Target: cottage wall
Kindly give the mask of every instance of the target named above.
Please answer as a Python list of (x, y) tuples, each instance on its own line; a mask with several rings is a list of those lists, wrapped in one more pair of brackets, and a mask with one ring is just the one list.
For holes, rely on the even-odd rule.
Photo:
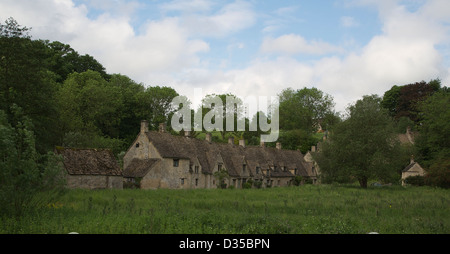
[(411, 168), (406, 171), (402, 172), (402, 184), (403, 186), (407, 184), (405, 184), (405, 180), (407, 177), (414, 176), (421, 176), (425, 175), (425, 171), (424, 170), (421, 166), (416, 163)]
[(133, 158), (145, 159), (152, 158), (161, 158), (161, 157), (156, 149), (149, 141), (145, 134), (141, 133), (140, 133), (127, 152), (123, 158), (124, 168), (126, 168), (131, 162)]
[(94, 175), (67, 175), (67, 187), (73, 189), (77, 188), (88, 189), (123, 189), (123, 180), (122, 176), (116, 176)]

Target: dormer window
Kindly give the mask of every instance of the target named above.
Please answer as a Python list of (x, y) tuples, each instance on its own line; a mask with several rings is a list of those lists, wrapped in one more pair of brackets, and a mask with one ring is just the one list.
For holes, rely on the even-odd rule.
[(219, 163), (218, 166), (218, 171), (222, 170), (222, 163)]
[(246, 172), (246, 164), (243, 164), (243, 172)]

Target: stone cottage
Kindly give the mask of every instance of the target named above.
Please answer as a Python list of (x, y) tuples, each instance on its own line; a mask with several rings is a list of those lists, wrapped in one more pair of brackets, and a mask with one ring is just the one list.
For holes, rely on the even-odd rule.
[[(211, 134), (207, 132), (205, 140), (190, 137), (187, 131), (185, 136), (176, 136), (166, 132), (164, 124), (160, 125), (159, 131), (149, 131), (147, 122), (142, 120), (140, 133), (124, 155), (124, 181), (133, 182), (139, 182), (141, 189), (149, 189), (165, 188), (178, 189), (207, 188), (216, 188), (223, 184), (229, 187), (242, 188), (245, 183), (249, 181), (258, 182), (261, 187), (274, 186), (287, 186), (291, 184), (295, 176), (300, 174), (303, 178), (316, 177), (309, 166), (304, 160), (301, 151), (282, 150), (279, 142), (276, 148), (266, 147), (263, 143), (259, 146), (245, 146), (244, 140), (239, 140), (239, 145), (235, 145), (233, 138), (229, 138), (229, 143), (214, 143), (211, 138)], [(220, 182), (216, 176), (218, 171), (226, 171), (228, 176)]]
[(123, 189), (123, 182), (122, 171), (118, 163), (113, 154), (110, 150), (102, 149), (81, 149), (56, 147), (56, 153), (62, 155), (63, 159), (63, 166), (67, 173), (66, 178), (68, 188), (102, 189)]
[(410, 164), (404, 169), (403, 168), (401, 180), (402, 180), (402, 186), (405, 186), (406, 184), (405, 180), (407, 177), (414, 176), (423, 176), (427, 173), (426, 172), (418, 163), (414, 161), (413, 156), (411, 156)]

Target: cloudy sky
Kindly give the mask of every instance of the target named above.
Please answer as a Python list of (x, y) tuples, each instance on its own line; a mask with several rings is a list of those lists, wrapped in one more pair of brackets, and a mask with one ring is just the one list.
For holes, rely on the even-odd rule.
[(327, 0), (321, 1), (299, 0), (247, 0), (229, 1), (213, 0), (173, 1), (151, 0), (0, 0), (0, 21), (4, 21), (9, 17), (13, 17), (23, 26), (32, 27), (31, 35), (35, 39), (47, 39), (69, 44), (80, 53), (92, 55), (106, 67), (108, 73), (120, 73), (148, 86), (171, 86), (180, 94), (188, 96), (195, 103), (194, 88), (201, 88), (204, 95), (212, 93), (231, 93), (242, 97), (276, 95), (284, 88), (300, 89), (304, 87), (315, 87), (332, 96), (336, 104), (336, 110), (343, 112), (346, 106), (367, 94), (382, 94), (394, 85), (400, 85), (440, 78), (443, 84), (448, 86), (450, 79), (450, 0)]

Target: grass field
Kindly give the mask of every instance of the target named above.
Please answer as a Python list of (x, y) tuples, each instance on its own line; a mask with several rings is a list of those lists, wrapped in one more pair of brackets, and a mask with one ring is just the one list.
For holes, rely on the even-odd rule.
[(11, 218), (2, 218), (0, 233), (18, 234), (23, 233), (33, 234), (37, 233), (64, 234), (74, 231), (83, 234), (129, 234), (164, 234), (168, 233), (183, 234), (242, 234), (335, 234), (339, 233), (354, 234), (363, 234), (374, 231), (384, 234), (435, 234), (450, 234), (450, 190), (425, 187), (416, 187), (404, 188), (399, 186), (362, 188), (354, 186), (306, 185), (296, 187), (260, 189), (162, 190), (69, 190), (58, 200), (27, 214), (18, 220)]

